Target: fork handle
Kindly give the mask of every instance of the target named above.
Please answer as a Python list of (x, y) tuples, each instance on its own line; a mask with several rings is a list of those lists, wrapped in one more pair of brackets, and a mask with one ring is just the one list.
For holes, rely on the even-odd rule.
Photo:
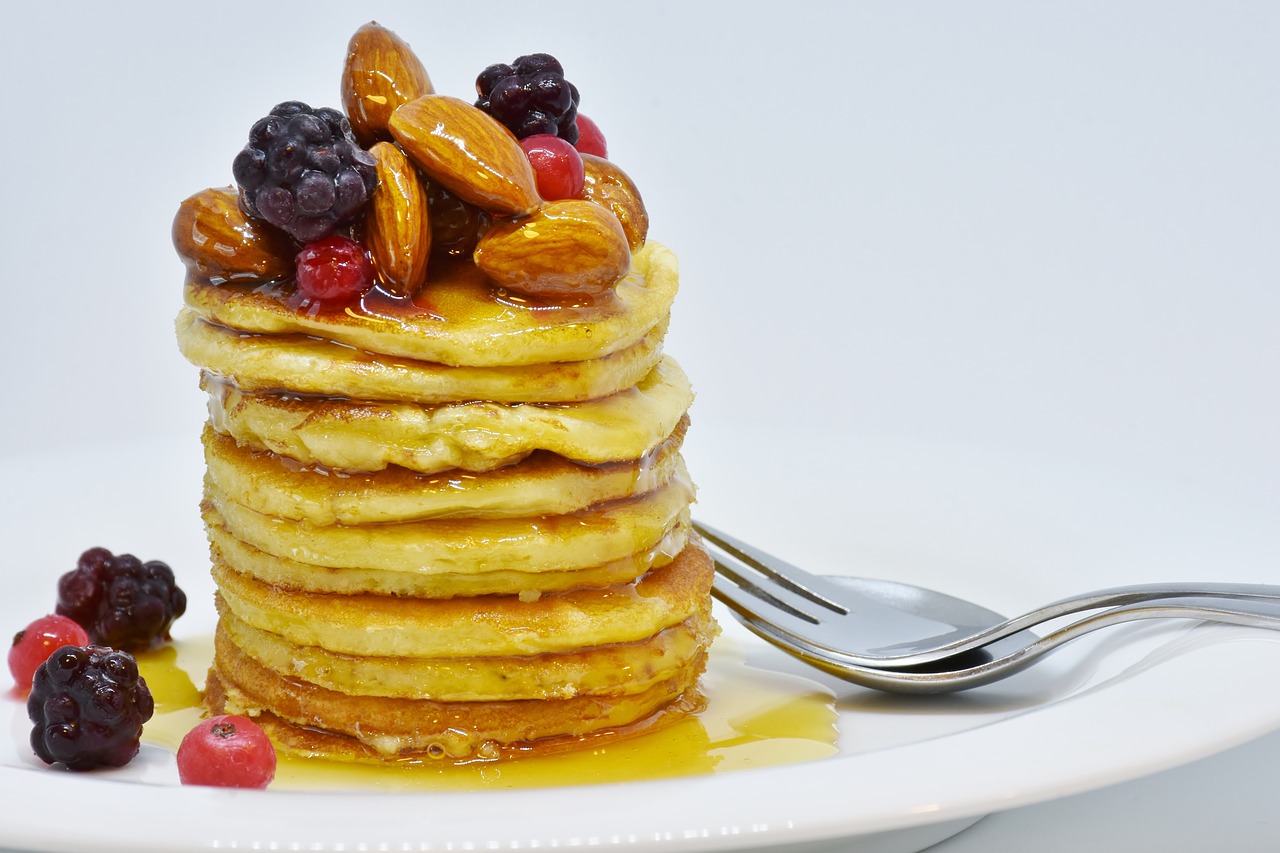
[(1280, 606), (1280, 585), (1237, 583), (1204, 583), (1179, 582), (1173, 583), (1127, 585), (1102, 589), (1063, 598), (992, 626), (918, 652), (899, 654), (877, 654), (874, 660), (862, 661), (868, 665), (887, 667), (907, 667), (928, 664), (981, 647), (1059, 618), (1087, 611), (1158, 602), (1186, 604), (1188, 599), (1195, 599), (1206, 607), (1213, 601), (1224, 607), (1226, 602), (1268, 602)]

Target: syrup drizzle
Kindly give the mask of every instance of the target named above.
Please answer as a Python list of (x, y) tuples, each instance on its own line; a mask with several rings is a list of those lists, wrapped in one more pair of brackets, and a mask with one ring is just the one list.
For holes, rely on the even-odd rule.
[[(417, 790), (475, 791), (652, 780), (722, 773), (819, 760), (837, 754), (837, 718), (833, 694), (817, 683), (801, 677), (751, 667), (733, 641), (722, 637), (715, 642), (702, 686), (707, 698), (706, 710), (653, 732), (578, 751), (495, 762), (457, 765), (442, 761), (408, 765), (365, 765), (280, 754), (273, 789), (413, 791)], [(212, 656), (212, 638), (178, 642), (138, 656), (140, 668), (156, 700), (156, 714), (145, 726), (142, 741), (172, 751), (203, 714), (199, 688)]]

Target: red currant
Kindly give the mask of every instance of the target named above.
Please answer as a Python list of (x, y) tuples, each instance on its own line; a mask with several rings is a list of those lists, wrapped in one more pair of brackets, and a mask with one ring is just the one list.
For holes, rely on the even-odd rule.
[(325, 300), (354, 299), (370, 289), (374, 282), (374, 268), (364, 247), (347, 237), (334, 235), (306, 244), (296, 257), (296, 281), (299, 292), (308, 299)]
[(203, 720), (183, 737), (177, 753), (177, 765), (182, 784), (265, 789), (275, 776), (277, 760), (273, 746), (264, 731), (246, 716), (222, 715)]
[(594, 155), (607, 159), (607, 143), (605, 137), (596, 123), (585, 115), (578, 113), (576, 119), (577, 126), (579, 131), (579, 137), (575, 147), (580, 153)]
[(86, 646), (89, 642), (88, 634), (83, 627), (68, 617), (60, 615), (48, 615), (35, 620), (15, 635), (8, 656), (8, 665), (20, 693), (25, 695), (30, 692), (34, 674), (53, 652), (65, 646)]
[(549, 134), (534, 134), (519, 141), (532, 165), (539, 195), (545, 200), (549, 201), (580, 198), (586, 177), (580, 153), (570, 143), (559, 137)]

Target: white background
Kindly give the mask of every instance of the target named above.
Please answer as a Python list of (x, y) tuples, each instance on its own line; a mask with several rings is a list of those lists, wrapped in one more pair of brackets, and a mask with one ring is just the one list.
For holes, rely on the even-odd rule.
[[(183, 270), (170, 246), (170, 222), (180, 200), (201, 188), (230, 183), (230, 163), (254, 120), (285, 98), (335, 105), (346, 41), (359, 24), (375, 18), (404, 36), (424, 60), (439, 91), (466, 96), (483, 65), (541, 48), (559, 55), (582, 92), (582, 108), (606, 130), (613, 158), (637, 179), (653, 218), (652, 235), (680, 252), (685, 277), (668, 346), (697, 383), (695, 446), (744, 422), (784, 429), (815, 426), (1025, 450), (1259, 500), (1280, 500), (1280, 334), (1280, 10), (1268, 2), (1108, 3), (392, 3), (10, 4), (0, 31), (0, 96), (5, 118), (0, 151), (0, 275), (6, 307), (1, 349), (0, 446), (19, 451), (90, 440), (195, 431), (203, 414), (194, 371), (177, 355), (172, 334)], [(755, 464), (785, 467), (786, 441), (778, 441)]]
[(744, 428), (765, 437), (737, 483), (701, 482), (704, 505), (726, 489), (760, 489), (758, 524), (840, 516), (787, 491), (788, 444), (821, 435), (832, 455), (868, 436), (992, 450), (1158, 482), (1264, 511), (1280, 505), (1280, 6), (1266, 2), (886, 3), (225, 3), (48, 3), (5, 6), (0, 26), (0, 234), (0, 453), (27, 453), (104, 440), (190, 435), (193, 449), (204, 412), (194, 369), (178, 356), (172, 332), (184, 272), (170, 245), (170, 224), (181, 198), (230, 179), (230, 164), (251, 123), (282, 99), (334, 106), (347, 38), (369, 18), (396, 29), (424, 59), (438, 91), (466, 97), (483, 66), (541, 49), (558, 55), (610, 142), (611, 157), (638, 181), (653, 220), (651, 235), (681, 255), (684, 280), (667, 346), (692, 377), (699, 393), (689, 451), (696, 476), (699, 451)]

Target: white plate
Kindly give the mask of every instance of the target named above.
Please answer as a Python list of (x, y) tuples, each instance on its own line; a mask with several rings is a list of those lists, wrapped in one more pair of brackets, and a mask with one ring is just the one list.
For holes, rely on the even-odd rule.
[[(26, 714), (11, 693), (0, 707), (13, 735), (0, 739), (0, 843), (22, 849), (137, 853), (210, 849), (458, 851), (585, 847), (668, 853), (825, 842), (837, 850), (890, 853), (918, 850), (960, 830), (985, 813), (1119, 782), (1204, 756), (1280, 727), (1280, 686), (1255, 674), (1280, 666), (1280, 642), (1274, 634), (1240, 628), (1174, 623), (1123, 628), (1082, 641), (1007, 682), (959, 696), (909, 701), (840, 685), (840, 756), (814, 763), (661, 782), (480, 793), (405, 794), (223, 791), (178, 786), (170, 757), (150, 748), (123, 773), (73, 774), (44, 769), (25, 749)], [(687, 455), (702, 485), (699, 508), (708, 520), (820, 570), (889, 577), (938, 587), (1008, 612), (1080, 589), (1157, 579), (1276, 580), (1280, 541), (1264, 517), (1208, 501), (1046, 463), (862, 438), (842, 444), (860, 449), (831, 460), (820, 434), (790, 443), (813, 457), (794, 459), (785, 484), (739, 468), (756, 437), (740, 435), (709, 448), (692, 439)], [(0, 597), (0, 630), (10, 631), (50, 608), (53, 580), (90, 544), (167, 560), (176, 566), (204, 566), (204, 546), (196, 514), (200, 464), (195, 438), (0, 460), (6, 595)], [(193, 603), (178, 632), (195, 636), (212, 625), (207, 580), (179, 570)], [(798, 671), (788, 660), (727, 624), (727, 635), (761, 666)], [(766, 487), (786, 496), (770, 502), (751, 490)]]

